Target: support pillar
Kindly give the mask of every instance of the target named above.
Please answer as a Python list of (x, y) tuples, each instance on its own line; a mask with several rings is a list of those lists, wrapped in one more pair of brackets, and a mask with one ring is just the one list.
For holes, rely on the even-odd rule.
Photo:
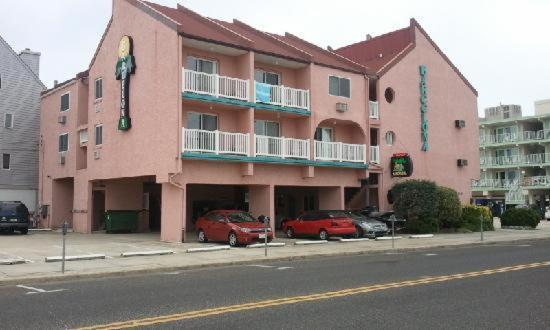
[(81, 233), (92, 233), (92, 183), (88, 181), (87, 177), (76, 176), (74, 182), (73, 217), (73, 231)]
[(323, 187), (319, 188), (319, 208), (323, 210), (341, 210), (345, 209), (344, 186), (340, 186), (338, 187)]
[(270, 226), (273, 232), (275, 229), (275, 202), (274, 185), (256, 185), (254, 186), (249, 186), (249, 210), (252, 215), (256, 218), (261, 215), (268, 216), (270, 219)]
[(170, 242), (183, 242), (185, 238), (186, 208), (186, 190), (177, 187), (170, 183), (162, 183), (161, 223), (161, 241)]

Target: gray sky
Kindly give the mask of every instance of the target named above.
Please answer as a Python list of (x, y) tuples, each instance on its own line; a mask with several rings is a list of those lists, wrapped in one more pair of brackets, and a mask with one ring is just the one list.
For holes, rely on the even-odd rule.
[[(486, 107), (504, 103), (521, 104), (525, 114), (534, 114), (534, 100), (550, 98), (550, 0), (498, 1), (471, 0), (455, 1), (426, 0), (422, 1), (398, 0), (375, 1), (355, 0), (323, 1), (319, 0), (284, 0), (259, 2), (250, 0), (184, 0), (179, 3), (206, 16), (229, 20), (237, 18), (259, 29), (276, 33), (291, 32), (323, 47), (330, 45), (335, 48), (364, 39), (367, 32), (374, 36), (407, 26), (411, 17), (415, 17), (418, 21), (479, 92), (478, 102), (480, 113)], [(0, 35), (17, 51), (27, 47), (42, 53), (40, 77), (47, 86), (52, 87), (54, 78), (62, 82), (87, 68), (111, 14), (111, 0), (0, 0), (0, 11), (3, 15), (0, 21)], [(152, 0), (165, 5), (176, 6), (177, 0)]]

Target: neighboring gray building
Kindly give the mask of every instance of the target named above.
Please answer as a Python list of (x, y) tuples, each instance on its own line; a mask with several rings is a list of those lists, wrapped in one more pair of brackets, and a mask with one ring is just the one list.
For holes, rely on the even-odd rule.
[(40, 54), (26, 49), (17, 54), (0, 35), (0, 201), (15, 200), (24, 202), (31, 211), (35, 210), (37, 202), (38, 172), (38, 156), (40, 109), (40, 96), (45, 87), (39, 78), (39, 66)]

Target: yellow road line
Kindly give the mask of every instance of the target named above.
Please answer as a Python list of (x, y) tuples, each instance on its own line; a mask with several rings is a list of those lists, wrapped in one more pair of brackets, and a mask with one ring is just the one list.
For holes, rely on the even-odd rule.
[(237, 312), (306, 302), (323, 300), (354, 295), (396, 288), (408, 287), (421, 285), (489, 275), (500, 273), (516, 271), (527, 269), (538, 268), (550, 266), (550, 261), (511, 266), (472, 272), (440, 276), (424, 277), (420, 279), (374, 285), (360, 287), (314, 294), (267, 300), (205, 309), (161, 316), (138, 319), (80, 328), (82, 330), (91, 330), (122, 329), (147, 326), (162, 323), (173, 322), (183, 320)]

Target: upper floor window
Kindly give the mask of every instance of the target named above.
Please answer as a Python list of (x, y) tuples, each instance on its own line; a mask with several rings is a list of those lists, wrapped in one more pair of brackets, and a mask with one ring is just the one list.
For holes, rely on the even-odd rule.
[(189, 112), (187, 116), (187, 128), (192, 129), (197, 129), (210, 131), (214, 131), (218, 129), (218, 119), (216, 115), (207, 114), (203, 113), (199, 113)]
[(13, 114), (9, 113), (5, 113), (4, 120), (4, 127), (7, 128), (13, 128), (14, 123), (13, 120)]
[(255, 120), (255, 134), (273, 137), (278, 137), (280, 136), (279, 127), (279, 123), (277, 122), (262, 120)]
[(100, 124), (95, 126), (95, 145), (97, 146), (102, 145), (102, 125)]
[(95, 93), (95, 100), (102, 99), (102, 78), (99, 78), (95, 80), (95, 89), (94, 87)]
[(65, 111), (69, 110), (70, 97), (70, 93), (66, 93), (61, 96), (61, 100), (60, 111)]
[(69, 138), (68, 133), (64, 133), (59, 135), (59, 149), (58, 147), (59, 152), (64, 152), (68, 151), (68, 142)]
[(318, 127), (315, 132), (315, 136), (314, 139), (318, 141), (328, 142), (332, 142), (333, 140), (333, 129), (331, 128)]
[(278, 73), (270, 72), (258, 69), (259, 70), (255, 70), (255, 81), (258, 82), (267, 84), (272, 85), (280, 85), (281, 83), (281, 79), (279, 74)]
[(4, 152), (2, 160), (2, 169), (10, 170), (11, 155), (9, 154), (5, 154)]
[(216, 61), (199, 58), (192, 56), (188, 56), (187, 58), (186, 69), (211, 74), (217, 74), (218, 72), (218, 66)]
[(334, 76), (329, 76), (329, 94), (335, 96), (340, 96), (349, 98), (350, 96), (350, 79), (346, 78), (342, 78)]

